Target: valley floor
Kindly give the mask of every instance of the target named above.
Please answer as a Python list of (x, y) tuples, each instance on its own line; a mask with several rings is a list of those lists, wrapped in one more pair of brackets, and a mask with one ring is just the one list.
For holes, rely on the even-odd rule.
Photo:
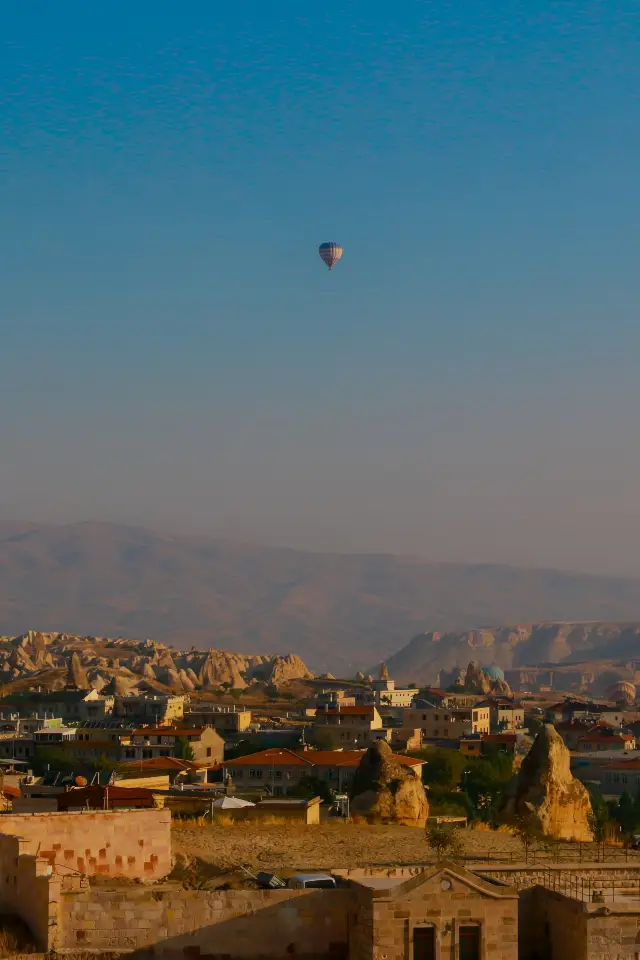
[[(271, 826), (238, 821), (235, 825), (193, 826), (176, 824), (173, 829), (173, 849), (175, 854), (206, 861), (222, 873), (243, 864), (251, 869), (287, 874), (295, 871), (382, 865), (407, 865), (423, 863), (433, 858), (423, 830), (409, 827), (356, 825), (337, 822), (315, 826), (285, 825)], [(464, 852), (469, 857), (487, 858), (491, 857), (522, 858), (522, 846), (515, 836), (499, 832), (463, 830)], [(586, 844), (583, 855), (588, 856)]]

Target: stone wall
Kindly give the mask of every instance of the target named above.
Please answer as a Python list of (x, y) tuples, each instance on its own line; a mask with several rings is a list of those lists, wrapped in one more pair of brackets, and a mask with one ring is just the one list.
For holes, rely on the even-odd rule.
[(431, 879), (417, 884), (413, 890), (407, 891), (404, 885), (396, 892), (362, 888), (356, 891), (349, 925), (350, 960), (405, 960), (413, 955), (416, 930), (425, 927), (433, 929), (439, 957), (459, 957), (461, 927), (474, 926), (480, 929), (481, 955), (492, 960), (518, 960), (518, 899), (514, 891), (503, 888), (493, 896), (484, 889), (490, 885), (479, 883), (475, 890), (465, 880), (451, 875), (437, 874)]
[(583, 903), (540, 887), (527, 891), (526, 899), (521, 902), (521, 945), (520, 960), (587, 960), (587, 917)]
[(526, 917), (526, 935), (521, 940), (521, 951), (520, 960), (635, 960), (640, 952), (640, 903), (601, 905), (582, 903), (557, 892), (538, 887), (528, 892), (526, 907), (522, 912)]
[(78, 881), (66, 881), (60, 904), (61, 929), (57, 949), (75, 951), (135, 951), (139, 957), (161, 954), (167, 957), (206, 954), (208, 960), (223, 957), (227, 960), (283, 960), (293, 955), (311, 960), (345, 960), (347, 953), (349, 904), (353, 893), (349, 889), (263, 891), (249, 890), (209, 892), (183, 889), (172, 884), (149, 887), (125, 887), (109, 889), (87, 889)]
[(40, 950), (47, 951), (55, 941), (58, 919), (58, 905), (61, 886), (60, 878), (53, 876), (51, 865), (26, 851), (31, 844), (14, 836), (0, 836), (0, 912), (18, 915), (29, 927)]
[(29, 842), (28, 853), (34, 854), (54, 865), (55, 873), (117, 876), (153, 880), (166, 876), (171, 869), (170, 811), (161, 809), (96, 811), (61, 813), (0, 814), (0, 834), (11, 834)]

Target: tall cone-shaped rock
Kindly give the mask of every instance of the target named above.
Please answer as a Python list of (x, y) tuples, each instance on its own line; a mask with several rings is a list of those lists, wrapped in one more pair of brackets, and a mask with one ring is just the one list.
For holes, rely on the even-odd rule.
[(77, 652), (74, 652), (71, 657), (68, 663), (67, 684), (68, 687), (80, 690), (85, 690), (89, 689), (89, 683), (87, 675)]
[(560, 736), (552, 725), (546, 724), (536, 738), (518, 773), (509, 784), (505, 792), (503, 817), (508, 823), (520, 817), (531, 818), (545, 836), (556, 839), (583, 841), (593, 840), (589, 819), (591, 805), (588, 790), (571, 774), (569, 752)]
[(363, 816), (374, 822), (397, 823), (414, 826), (424, 826), (428, 815), (428, 804), (426, 794), (419, 775), (412, 768), (399, 762), (386, 742), (380, 739), (366, 751), (356, 771), (351, 788), (351, 814)]
[(464, 682), (464, 687), (465, 691), (470, 693), (485, 694), (491, 690), (491, 685), (489, 679), (476, 661), (471, 661), (468, 665)]

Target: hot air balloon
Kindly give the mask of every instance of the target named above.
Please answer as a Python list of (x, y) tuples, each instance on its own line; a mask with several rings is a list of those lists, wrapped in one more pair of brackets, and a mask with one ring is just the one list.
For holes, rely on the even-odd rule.
[(321, 258), (325, 263), (330, 271), (342, 256), (343, 252), (342, 246), (334, 242), (324, 242), (319, 247), (319, 254)]
[(619, 681), (607, 690), (606, 695), (606, 699), (616, 702), (625, 702), (630, 705), (636, 700), (636, 688), (631, 682), (625, 681)]

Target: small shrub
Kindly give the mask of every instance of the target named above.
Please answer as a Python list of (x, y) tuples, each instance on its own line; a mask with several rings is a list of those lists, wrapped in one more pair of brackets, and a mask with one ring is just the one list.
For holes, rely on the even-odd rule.
[(427, 824), (426, 831), (426, 838), (429, 845), (434, 851), (438, 860), (449, 859), (461, 859), (464, 853), (464, 843), (459, 828), (447, 823), (435, 824)]

